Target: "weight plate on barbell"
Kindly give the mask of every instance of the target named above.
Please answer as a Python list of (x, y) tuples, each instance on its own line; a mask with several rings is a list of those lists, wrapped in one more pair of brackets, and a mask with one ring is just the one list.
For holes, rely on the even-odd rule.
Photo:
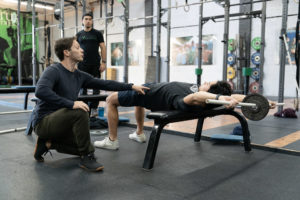
[(255, 37), (251, 42), (251, 44), (252, 48), (256, 50), (260, 50), (261, 48), (261, 38), (259, 37)]
[(250, 120), (257, 121), (258, 121), (264, 118), (268, 114), (269, 110), (269, 103), (267, 99), (263, 96), (259, 94), (250, 94), (245, 97), (243, 101), (245, 103), (252, 103), (256, 104), (256, 107), (252, 107), (242, 106), (241, 109), (244, 116)]
[(259, 83), (257, 82), (252, 82), (249, 87), (250, 92), (253, 93), (258, 93), (259, 91)]
[(255, 80), (259, 80), (260, 76), (260, 69), (258, 68), (252, 68), (251, 78)]
[(228, 68), (227, 66), (227, 77), (228, 79), (232, 79), (235, 78), (236, 73), (234, 68), (229, 66)]
[(260, 54), (259, 52), (255, 52), (257, 53), (253, 53), (251, 57), (251, 60), (254, 65), (260, 65), (260, 59), (261, 61)]
[(234, 65), (236, 60), (236, 56), (233, 54), (229, 53), (227, 59), (229, 65)]
[(231, 51), (235, 51), (236, 47), (235, 40), (233, 39), (229, 39), (228, 42), (228, 50)]

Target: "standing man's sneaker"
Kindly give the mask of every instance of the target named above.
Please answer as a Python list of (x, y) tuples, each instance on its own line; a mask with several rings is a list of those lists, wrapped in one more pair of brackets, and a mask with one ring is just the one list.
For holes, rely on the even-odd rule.
[(119, 143), (117, 138), (115, 141), (112, 141), (108, 138), (110, 137), (105, 137), (105, 139), (101, 141), (95, 141), (94, 144), (95, 147), (106, 149), (115, 150), (119, 149)]
[(36, 161), (40, 162), (44, 162), (44, 157), (43, 159), (42, 155), (46, 155), (49, 151), (47, 147), (46, 146), (46, 140), (42, 139), (39, 137), (38, 136), (34, 152), (34, 157)]
[(147, 139), (145, 134), (144, 133), (140, 134), (137, 134), (136, 131), (135, 132), (129, 135), (129, 139), (135, 140), (136, 141), (140, 143), (142, 143), (146, 142)]
[(79, 164), (79, 168), (80, 167), (86, 170), (91, 172), (95, 172), (100, 171), (104, 169), (104, 166), (96, 161), (96, 159), (94, 155), (94, 153), (90, 153), (90, 154), (82, 156), (81, 155), (81, 160)]

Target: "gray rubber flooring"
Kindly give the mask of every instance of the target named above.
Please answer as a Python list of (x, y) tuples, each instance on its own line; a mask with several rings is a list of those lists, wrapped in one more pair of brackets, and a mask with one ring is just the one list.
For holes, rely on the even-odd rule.
[[(89, 173), (76, 166), (79, 160), (77, 157), (57, 153), (53, 151), (53, 159), (48, 153), (45, 158), (45, 163), (36, 163), (32, 157), (35, 141), (35, 136), (26, 136), (21, 132), (0, 135), (0, 199), (21, 199), (25, 200), (40, 199), (126, 199), (130, 200), (139, 199), (236, 199), (273, 199), (292, 200), (299, 199), (300, 173), (299, 175), (300, 157), (254, 149), (251, 153), (245, 153), (241, 145), (218, 145), (208, 141), (203, 141), (195, 144), (191, 138), (166, 134), (162, 134), (154, 168), (149, 172), (142, 169), (142, 165), (147, 144), (140, 144), (129, 140), (127, 135), (134, 130), (128, 127), (120, 127), (119, 131), (120, 149), (116, 151), (103, 150), (97, 149), (96, 154), (98, 160), (104, 164), (105, 168), (103, 172), (97, 173)], [(93, 136), (91, 140), (102, 139), (104, 136)]]
[[(128, 139), (128, 135), (135, 129), (123, 125), (119, 130), (120, 151), (113, 151), (97, 149), (95, 153), (99, 162), (103, 163), (105, 167), (104, 171), (99, 173), (89, 173), (78, 167), (79, 157), (62, 154), (52, 151), (53, 159), (48, 153), (45, 158), (45, 163), (37, 163), (33, 158), (33, 152), (36, 139), (35, 135), (25, 136), (23, 131), (0, 135), (0, 200), (20, 199), (24, 200), (81, 199), (129, 200), (142, 199), (177, 199), (242, 200), (254, 199), (259, 200), (295, 200), (300, 198), (300, 176), (299, 172), (300, 156), (278, 153), (256, 149), (249, 153), (245, 153), (242, 145), (219, 144), (203, 140), (199, 143), (194, 143), (190, 135), (182, 134), (189, 137), (163, 133), (160, 141), (153, 171), (144, 171), (142, 167), (147, 144), (139, 144)], [(248, 122), (253, 143), (262, 144), (299, 130), (300, 126), (299, 119), (280, 119), (270, 116), (259, 122)], [(26, 126), (29, 116), (28, 112), (27, 114), (0, 115), (0, 130)], [(235, 124), (204, 131), (202, 135), (208, 135), (216, 133), (230, 133), (237, 124)], [(9, 106), (0, 106), (0, 111), (20, 110), (20, 108)], [(291, 149), (300, 150), (299, 141), (286, 146)], [(103, 139), (104, 136), (92, 135), (92, 141)], [(21, 102), (8, 101), (22, 106)], [(146, 131), (148, 138), (151, 131)], [(133, 112), (129, 117), (133, 119)]]
[[(277, 139), (285, 136), (292, 133), (300, 130), (300, 118), (293, 119), (289, 118), (279, 118), (272, 116), (267, 116), (267, 117), (260, 121), (248, 121), (249, 128), (251, 136), (251, 142), (258, 144), (264, 144)], [(209, 136), (216, 133), (230, 134), (233, 130), (235, 126), (240, 125), (239, 123), (235, 124), (220, 127), (204, 131), (203, 135)], [(300, 151), (300, 146), (298, 145), (293, 145), (293, 142), (292, 144), (285, 147), (286, 148), (298, 151)]]

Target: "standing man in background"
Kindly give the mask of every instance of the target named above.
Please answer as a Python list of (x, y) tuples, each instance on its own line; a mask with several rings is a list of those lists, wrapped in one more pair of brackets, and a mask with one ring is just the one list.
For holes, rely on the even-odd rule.
[[(102, 73), (106, 68), (106, 48), (103, 36), (101, 32), (93, 28), (93, 15), (90, 13), (85, 13), (82, 18), (82, 22), (84, 29), (76, 34), (77, 40), (81, 47), (84, 51), (84, 57), (83, 61), (78, 64), (78, 68), (82, 71), (86, 72), (90, 74), (95, 77), (100, 78)], [(96, 116), (97, 114), (98, 101), (93, 101), (89, 102), (85, 102), (89, 105), (91, 112), (91, 117)], [(82, 96), (87, 94), (87, 88), (83, 88), (81, 91)], [(93, 95), (100, 94), (100, 90), (93, 89)], [(101, 56), (100, 58), (99, 51), (99, 46), (101, 50)]]

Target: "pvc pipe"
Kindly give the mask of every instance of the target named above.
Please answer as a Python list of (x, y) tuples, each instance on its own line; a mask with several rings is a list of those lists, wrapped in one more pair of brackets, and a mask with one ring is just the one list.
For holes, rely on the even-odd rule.
[(32, 112), (32, 110), (23, 110), (21, 111), (12, 111), (4, 112), (0, 112), (0, 115), (13, 114), (27, 113)]
[(0, 133), (1, 134), (10, 133), (15, 132), (22, 131), (26, 130), (27, 127), (20, 127), (22, 128), (9, 129), (5, 130), (1, 130)]

